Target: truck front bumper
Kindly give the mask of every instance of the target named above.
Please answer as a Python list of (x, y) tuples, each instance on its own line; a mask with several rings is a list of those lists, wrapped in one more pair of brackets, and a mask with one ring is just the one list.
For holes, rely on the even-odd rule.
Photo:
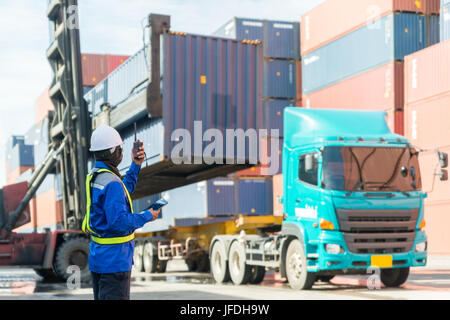
[[(375, 254), (360, 254), (349, 252), (342, 233), (337, 231), (324, 231), (321, 232), (320, 240), (317, 243), (318, 255), (313, 259), (308, 259), (308, 271), (315, 272), (337, 270), (344, 270), (357, 269), (364, 270), (372, 266), (372, 256), (392, 256), (392, 268), (417, 267), (426, 265), (427, 252), (425, 247), (425, 251), (417, 252), (415, 247), (419, 244), (427, 241), (425, 233), (421, 231), (416, 231), (415, 241), (410, 252), (397, 253)], [(328, 244), (337, 244), (342, 248), (341, 253), (328, 253), (324, 247)]]

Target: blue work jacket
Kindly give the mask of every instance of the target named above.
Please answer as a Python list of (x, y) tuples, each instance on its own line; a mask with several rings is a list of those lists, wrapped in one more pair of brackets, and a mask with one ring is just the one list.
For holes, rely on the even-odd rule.
[[(152, 215), (148, 210), (141, 213), (132, 213), (130, 205), (123, 186), (119, 181), (112, 181), (102, 188), (91, 187), (91, 200), (90, 225), (93, 230), (102, 237), (118, 237), (130, 235), (137, 229), (153, 219)], [(120, 244), (100, 244), (90, 241), (89, 266), (89, 270), (96, 273), (112, 273), (128, 271), (132, 270), (134, 246), (134, 240)], [(140, 166), (132, 163), (124, 178), (122, 180), (130, 195), (136, 187)], [(110, 169), (101, 161), (95, 161), (95, 168), (104, 169)]]

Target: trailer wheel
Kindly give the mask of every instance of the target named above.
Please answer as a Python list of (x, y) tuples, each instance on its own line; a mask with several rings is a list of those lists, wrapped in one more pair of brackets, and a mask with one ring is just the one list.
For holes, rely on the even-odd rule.
[(135, 246), (133, 257), (133, 266), (135, 271), (140, 272), (144, 271), (143, 261), (143, 257), (144, 245), (140, 243), (136, 243)]
[(213, 245), (211, 252), (210, 263), (210, 269), (212, 273), (213, 277), (217, 283), (224, 283), (230, 280), (229, 268), (227, 263), (225, 247), (221, 241), (216, 241)]
[(197, 272), (205, 273), (210, 271), (210, 266), (209, 257), (207, 253), (203, 252), (197, 257), (196, 262), (196, 268)]
[(146, 242), (144, 246), (143, 247), (143, 265), (145, 272), (150, 273), (155, 273), (157, 268), (158, 261), (158, 257), (156, 253), (156, 249), (155, 245), (151, 242)]
[(231, 280), (232, 280), (234, 284), (239, 285), (247, 283), (249, 280), (251, 272), (251, 267), (246, 264), (246, 258), (245, 249), (244, 245), (238, 242), (239, 241), (234, 241), (231, 246), (230, 249), (228, 262)]
[(190, 259), (186, 259), (185, 262), (188, 268), (188, 270), (189, 272), (193, 272), (197, 270), (197, 265), (195, 260), (191, 258)]
[(251, 274), (249, 279), (249, 283), (252, 284), (258, 284), (262, 282), (264, 278), (265, 274), (265, 267), (261, 266), (251, 266)]
[(305, 290), (310, 289), (313, 285), (316, 279), (315, 275), (307, 271), (306, 256), (303, 244), (299, 240), (295, 239), (290, 242), (286, 255), (286, 274), (289, 284), (292, 289), (299, 290)]
[(381, 268), (380, 278), (381, 282), (387, 287), (398, 287), (406, 282), (407, 278), (408, 278), (410, 269), (409, 270), (409, 267), (405, 268), (382, 269)]
[(56, 275), (66, 281), (70, 275), (70, 274), (66, 272), (69, 266), (77, 265), (80, 269), (80, 279), (82, 282), (86, 282), (90, 280), (91, 276), (89, 270), (88, 262), (89, 252), (89, 240), (84, 238), (79, 237), (66, 240), (61, 244), (57, 250), (55, 259), (54, 263), (54, 267)]

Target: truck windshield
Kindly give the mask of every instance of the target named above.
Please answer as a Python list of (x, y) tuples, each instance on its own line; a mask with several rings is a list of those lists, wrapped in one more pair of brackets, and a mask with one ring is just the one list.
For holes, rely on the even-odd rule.
[(418, 154), (414, 149), (391, 147), (325, 147), (323, 153), (323, 169), (322, 186), (326, 189), (335, 190), (358, 191), (382, 191), (387, 192), (400, 191), (402, 192), (420, 190), (421, 184), (420, 171), (418, 161)]

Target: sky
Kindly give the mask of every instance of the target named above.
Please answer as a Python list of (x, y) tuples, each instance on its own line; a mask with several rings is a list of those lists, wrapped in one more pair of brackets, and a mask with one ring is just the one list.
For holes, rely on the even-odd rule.
[[(210, 34), (235, 16), (253, 18), (293, 21), (300, 21), (301, 15), (324, 0), (121, 0), (79, 0), (79, 18), (81, 49), (82, 53), (102, 53), (132, 55), (142, 47), (142, 23), (150, 12), (171, 15), (171, 30), (200, 34)], [(46, 14), (47, 0), (0, 0), (0, 187), (6, 183), (5, 162), (5, 145), (8, 138), (14, 134), (20, 135), (29, 130), (34, 123), (34, 103), (41, 93), (49, 86), (52, 76), (50, 67), (46, 59), (45, 52), (49, 45), (49, 29)]]

